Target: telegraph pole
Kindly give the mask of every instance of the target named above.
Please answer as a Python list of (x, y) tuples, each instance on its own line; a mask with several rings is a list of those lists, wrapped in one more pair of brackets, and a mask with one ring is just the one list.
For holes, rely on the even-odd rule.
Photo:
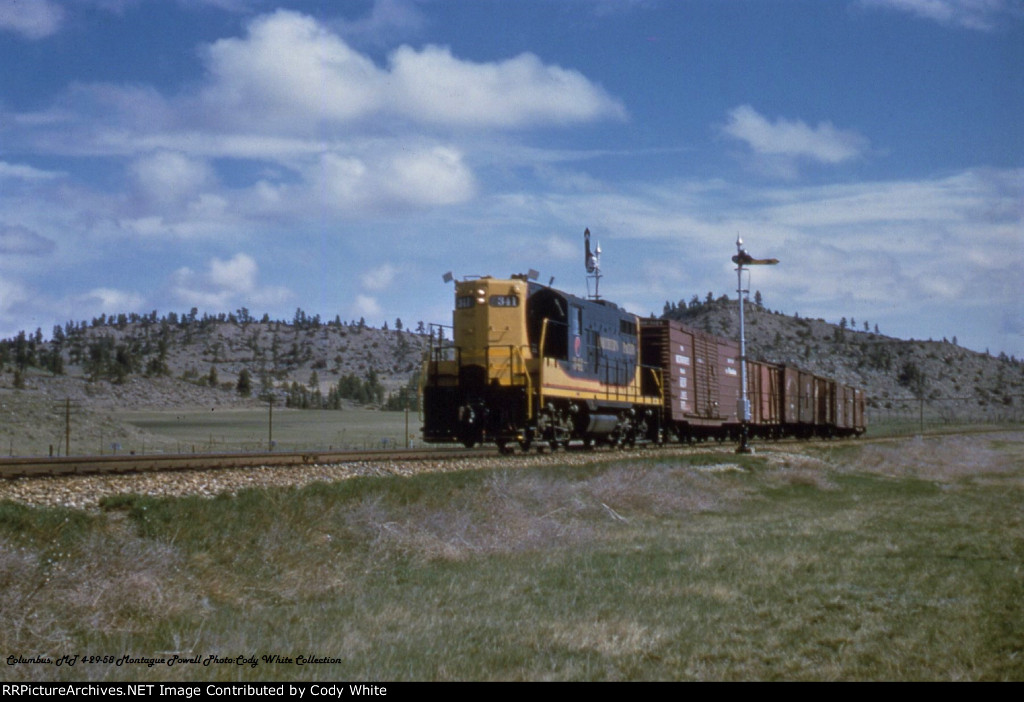
[(273, 436), (273, 401), (274, 399), (272, 394), (268, 398), (268, 451), (273, 451), (274, 447)]
[(65, 405), (65, 457), (70, 456), (70, 417), (71, 403), (70, 398), (67, 398)]

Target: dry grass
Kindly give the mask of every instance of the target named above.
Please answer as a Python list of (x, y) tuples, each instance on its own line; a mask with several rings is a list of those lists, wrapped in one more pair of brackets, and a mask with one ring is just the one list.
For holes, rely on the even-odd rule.
[(197, 609), (182, 558), (172, 546), (113, 530), (90, 530), (75, 544), (59, 539), (35, 546), (16, 545), (7, 539), (0, 543), (0, 587), (4, 595), (0, 604), (0, 619), (4, 624), (0, 633), (0, 651), (25, 655), (40, 654), (54, 658), (77, 650), (83, 639), (110, 639), (145, 635), (148, 621), (194, 615)]
[(101, 514), (0, 504), (0, 652), (58, 655), (73, 651), (132, 653), (328, 655), (343, 661), (335, 665), (184, 668), (8, 668), (8, 678), (145, 679), (625, 680), (648, 679), (1023, 679), (1024, 666), (1024, 436), (1006, 434), (874, 445), (761, 454), (740, 459), (728, 454), (557, 467), (541, 466), (394, 478), (365, 478), (293, 489), (259, 489), (217, 499), (128, 497), (109, 501)]
[(917, 436), (899, 442), (875, 443), (865, 446), (856, 461), (848, 464), (846, 469), (867, 471), (897, 477), (911, 477), (949, 482), (965, 479), (999, 476), (1009, 477), (1017, 473), (1024, 464), (1024, 452), (1015, 433), (997, 433), (925, 437)]

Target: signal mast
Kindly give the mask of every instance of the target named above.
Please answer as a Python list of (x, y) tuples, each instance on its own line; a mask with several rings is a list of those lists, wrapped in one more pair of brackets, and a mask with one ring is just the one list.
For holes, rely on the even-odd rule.
[[(741, 397), (738, 401), (737, 413), (741, 425), (740, 444), (736, 450), (737, 453), (753, 453), (753, 449), (749, 445), (749, 423), (751, 418), (750, 405), (747, 395), (746, 362), (746, 348), (744, 318), (744, 296), (749, 294), (749, 271), (743, 267), (753, 265), (777, 265), (779, 260), (774, 258), (764, 259), (755, 259), (745, 250), (742, 238), (738, 236), (736, 242), (737, 254), (732, 257), (732, 261), (737, 265), (737, 289), (739, 305), (740, 363), (740, 375)], [(743, 272), (747, 273), (747, 289), (743, 287)]]
[[(598, 241), (596, 248), (592, 251), (590, 245), (590, 236), (589, 227), (584, 231), (585, 245), (585, 265), (587, 273), (588, 289), (588, 298), (594, 300), (600, 300), (599, 287), (600, 280), (602, 276), (600, 270), (600, 262), (601, 248)], [(591, 296), (589, 292), (589, 281), (594, 279), (594, 292)]]

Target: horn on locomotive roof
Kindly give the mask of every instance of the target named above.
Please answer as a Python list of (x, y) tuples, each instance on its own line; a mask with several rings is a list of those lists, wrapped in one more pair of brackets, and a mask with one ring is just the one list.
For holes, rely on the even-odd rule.
[[(584, 231), (585, 247), (585, 264), (587, 273), (588, 287), (588, 298), (596, 300), (600, 300), (599, 289), (599, 284), (601, 276), (600, 267), (600, 261), (601, 249), (598, 241), (596, 248), (592, 251), (590, 245), (590, 236), (589, 227)], [(589, 280), (594, 279), (594, 291), (593, 295), (589, 295)]]

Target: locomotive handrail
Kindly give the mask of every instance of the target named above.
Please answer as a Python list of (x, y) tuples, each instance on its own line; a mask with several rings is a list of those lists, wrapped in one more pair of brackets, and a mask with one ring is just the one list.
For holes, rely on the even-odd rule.
[(532, 385), (532, 380), (528, 371), (526, 360), (523, 353), (523, 346), (513, 347), (513, 352), (520, 364), (521, 368), (520, 374), (525, 378), (527, 405), (527, 419), (532, 420), (534, 417), (532, 405), (532, 396), (533, 392)]
[(543, 320), (542, 325), (539, 349), (540, 362), (538, 365), (538, 378), (537, 403), (539, 408), (544, 407), (543, 398), (543, 389), (545, 386), (544, 371), (546, 364), (546, 358), (545, 351), (547, 331), (550, 318), (546, 317)]
[[(658, 374), (663, 374), (663, 370), (655, 366), (649, 366), (641, 365), (640, 368), (649, 370), (656, 386), (658, 390), (658, 397), (661, 405), (664, 405), (665, 400), (664, 391), (663, 376)], [(642, 391), (642, 382), (640, 386)]]

